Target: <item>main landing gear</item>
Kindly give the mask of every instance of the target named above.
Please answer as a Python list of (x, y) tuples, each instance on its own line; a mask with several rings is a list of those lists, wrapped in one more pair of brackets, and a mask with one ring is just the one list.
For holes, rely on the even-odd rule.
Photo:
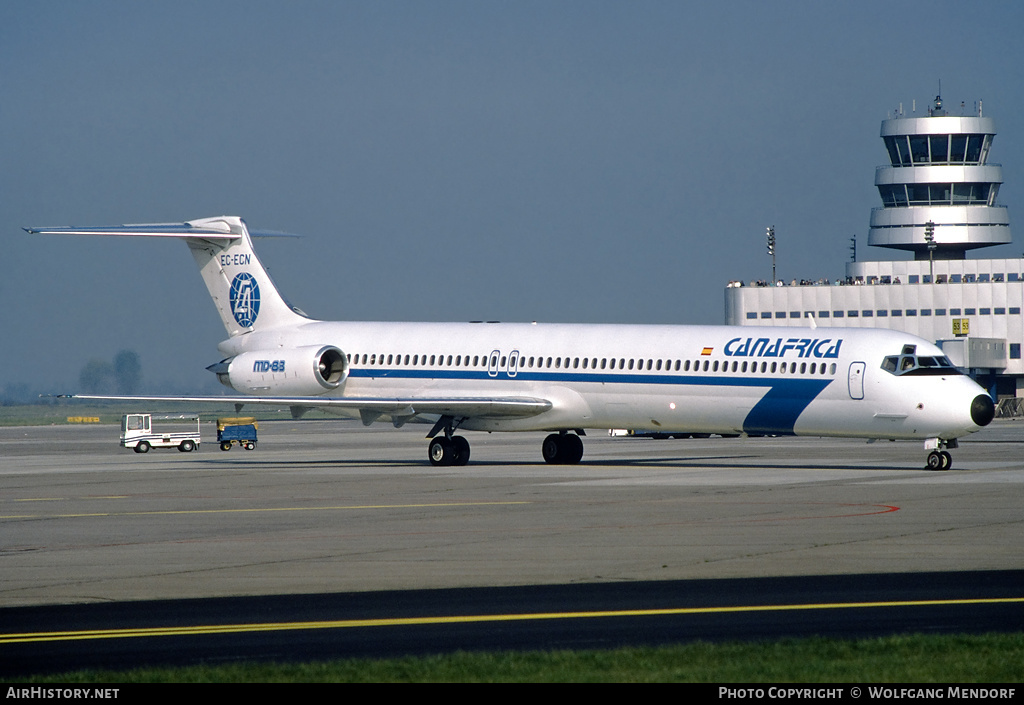
[(565, 432), (548, 435), (542, 443), (542, 455), (547, 464), (576, 464), (580, 462), (584, 451), (583, 443), (579, 435)]
[[(470, 459), (470, 445), (464, 437), (453, 434), (463, 419), (445, 416), (436, 423), (429, 434), (428, 459), (433, 466), (465, 466)], [(584, 451), (583, 443), (580, 436), (583, 432), (571, 433), (564, 431), (548, 435), (544, 440), (542, 446), (542, 456), (547, 464), (576, 464), (580, 462)]]
[(462, 436), (440, 436), (432, 439), (428, 448), (428, 457), (433, 466), (463, 466), (468, 463), (470, 455), (470, 447), (468, 441)]
[[(431, 430), (427, 437), (431, 439), (428, 448), (428, 456), (430, 463), (434, 466), (463, 466), (468, 463), (470, 456), (470, 445), (464, 437), (452, 435), (463, 419), (450, 416), (442, 416)], [(438, 434), (443, 431), (443, 436)]]
[(932, 449), (927, 457), (925, 470), (942, 471), (950, 470), (952, 466), (952, 459), (950, 453), (944, 449), (959, 447), (956, 439), (945, 440), (941, 439), (929, 439), (925, 444), (925, 449)]

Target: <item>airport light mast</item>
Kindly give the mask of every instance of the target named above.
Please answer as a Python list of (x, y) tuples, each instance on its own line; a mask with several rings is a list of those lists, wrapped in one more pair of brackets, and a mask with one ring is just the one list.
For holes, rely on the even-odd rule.
[(937, 246), (934, 240), (934, 231), (935, 225), (933, 221), (929, 220), (926, 224), (924, 238), (926, 242), (929, 255), (929, 278), (931, 283), (934, 283), (934, 252)]

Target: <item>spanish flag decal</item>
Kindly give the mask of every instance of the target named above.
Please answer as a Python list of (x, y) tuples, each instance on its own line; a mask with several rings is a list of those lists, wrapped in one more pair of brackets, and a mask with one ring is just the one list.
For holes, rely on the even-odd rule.
[(713, 351), (713, 347), (704, 347), (701, 353), (702, 356), (706, 356), (711, 355)]

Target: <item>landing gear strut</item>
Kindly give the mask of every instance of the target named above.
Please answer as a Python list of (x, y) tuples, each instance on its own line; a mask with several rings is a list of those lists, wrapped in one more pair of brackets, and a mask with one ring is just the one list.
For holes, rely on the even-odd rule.
[(926, 470), (941, 471), (950, 470), (952, 466), (952, 459), (950, 453), (944, 448), (954, 448), (959, 447), (956, 439), (945, 440), (941, 439), (929, 439), (925, 445), (926, 449), (933, 448), (927, 457), (926, 464)]
[(565, 432), (548, 435), (542, 443), (542, 454), (546, 463), (551, 464), (576, 464), (580, 462), (584, 451), (583, 443), (578, 435)]
[[(428, 458), (433, 466), (463, 466), (468, 463), (470, 456), (470, 445), (464, 437), (452, 435), (462, 419), (444, 415), (435, 425), (428, 436), (431, 440), (428, 449)], [(445, 435), (440, 436), (436, 435), (443, 430)]]

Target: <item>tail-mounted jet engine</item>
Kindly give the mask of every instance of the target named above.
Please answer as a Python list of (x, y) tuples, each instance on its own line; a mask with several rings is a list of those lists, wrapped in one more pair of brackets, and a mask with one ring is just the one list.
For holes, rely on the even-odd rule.
[(305, 346), (291, 349), (280, 348), (275, 350), (246, 352), (212, 365), (206, 369), (215, 373), (221, 383), (242, 393), (305, 396), (317, 396), (339, 388), (347, 378), (349, 370), (346, 355), (339, 349), (332, 346)]

